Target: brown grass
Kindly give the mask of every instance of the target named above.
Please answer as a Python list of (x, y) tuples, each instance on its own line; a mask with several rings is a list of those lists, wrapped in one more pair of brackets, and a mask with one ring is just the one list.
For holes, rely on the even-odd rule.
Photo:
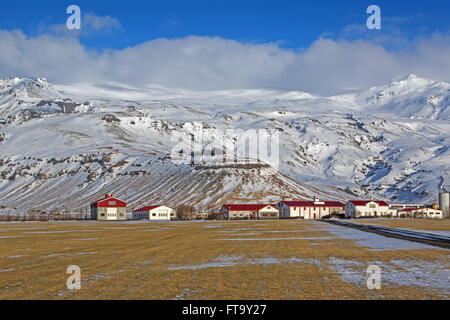
[[(392, 259), (413, 259), (427, 261), (449, 261), (448, 250), (434, 249), (391, 251), (372, 251), (349, 240), (337, 239), (319, 239), (331, 235), (320, 229), (320, 222), (296, 221), (259, 221), (150, 223), (64, 222), (53, 223), (45, 222), (0, 223), (0, 299), (243, 299), (448, 299), (448, 293), (436, 289), (401, 285), (383, 284), (380, 291), (367, 290), (365, 283), (346, 283), (327, 261), (331, 258), (358, 261), (368, 265), (371, 261), (388, 262)], [(66, 268), (70, 265), (81, 266), (82, 278), (82, 290), (70, 291), (66, 287)], [(234, 266), (190, 269), (179, 269), (183, 266), (197, 266), (211, 262), (222, 256), (242, 256), (242, 260)], [(305, 259), (315, 259), (320, 264), (308, 263), (252, 264), (243, 262), (263, 258), (289, 259), (295, 257)], [(319, 237), (315, 239), (264, 241), (227, 241), (218, 239), (241, 238), (281, 238), (285, 237)], [(366, 275), (366, 267), (362, 266), (357, 271)], [(207, 226), (221, 226), (213, 229)], [(275, 230), (283, 233), (270, 233)]]

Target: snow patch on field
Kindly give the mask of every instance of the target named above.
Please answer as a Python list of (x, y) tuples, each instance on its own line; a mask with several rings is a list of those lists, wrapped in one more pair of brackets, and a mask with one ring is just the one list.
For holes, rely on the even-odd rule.
[(15, 238), (23, 238), (23, 236), (0, 236), (0, 239), (4, 239)]
[(56, 234), (63, 233), (76, 232), (74, 231), (66, 230), (68, 231), (38, 231), (30, 232), (26, 232), (24, 233), (31, 234)]
[(176, 266), (171, 266), (167, 269), (172, 270), (193, 270), (209, 268), (227, 267), (231, 267), (234, 266), (239, 263), (239, 261), (243, 259), (243, 256), (219, 256), (211, 262), (203, 264), (196, 265)]
[(383, 268), (384, 272), (382, 277), (388, 281), (400, 285), (414, 285), (424, 287), (430, 287), (430, 286), (438, 288), (445, 289), (445, 294), (450, 294), (450, 261), (445, 262), (439, 261), (434, 262), (419, 260), (408, 259), (406, 260), (391, 260), (391, 263), (396, 267), (392, 268), (386, 267)]
[(236, 241), (272, 241), (291, 240), (333, 240), (333, 238), (329, 237), (287, 237), (285, 238), (235, 238), (221, 239), (217, 239), (215, 240)]
[(244, 255), (234, 255), (230, 256), (222, 255), (207, 263), (193, 265), (169, 266), (168, 270), (195, 270), (211, 268), (216, 268), (233, 267), (239, 265), (284, 265), (291, 264), (316, 265), (322, 268), (329, 268), (338, 274), (339, 278), (344, 282), (363, 287), (367, 286), (367, 268), (371, 265), (378, 265), (381, 269), (381, 286), (388, 286), (396, 285), (401, 286), (416, 286), (436, 290), (440, 290), (442, 295), (449, 295), (450, 291), (450, 262), (438, 261), (434, 262), (410, 259), (406, 260), (392, 260), (388, 263), (381, 261), (373, 261), (365, 263), (357, 260), (351, 260), (334, 257), (325, 260), (316, 258), (293, 257), (285, 258), (268, 257), (258, 258), (248, 258)]
[(336, 258), (332, 258), (327, 261), (331, 269), (339, 274), (341, 280), (347, 283), (355, 284), (364, 287), (367, 285), (368, 276), (366, 272), (367, 268), (371, 265), (375, 265), (381, 268), (381, 287), (394, 285), (403, 286), (416, 286), (441, 291), (442, 296), (448, 296), (450, 293), (450, 263), (439, 261), (432, 262), (428, 261), (411, 259), (405, 260), (392, 260), (388, 263), (381, 261), (373, 261), (366, 264), (356, 260), (348, 260)]
[(12, 256), (8, 256), (8, 258), (12, 259), (24, 257), (27, 255), (14, 255)]
[(195, 265), (175, 266), (171, 266), (167, 269), (172, 270), (195, 270), (208, 268), (212, 268), (233, 267), (237, 265), (262, 265), (285, 264), (314, 264), (321, 265), (321, 261), (319, 259), (311, 258), (294, 257), (286, 258), (266, 257), (249, 259), (244, 255), (225, 256), (223, 255), (218, 257), (212, 261), (207, 263)]
[(23, 228), (13, 227), (15, 228), (1, 229), (0, 228), (0, 232), (6, 232), (15, 231), (32, 230), (41, 230), (44, 228)]
[(312, 232), (309, 230), (266, 230), (268, 231), (264, 231), (262, 232), (273, 233), (299, 233)]
[(353, 240), (359, 245), (368, 248), (373, 251), (398, 250), (432, 249), (439, 250), (439, 248), (432, 246), (416, 242), (388, 237), (369, 232), (362, 231), (355, 229), (344, 227), (336, 226), (328, 224), (316, 223), (319, 228), (332, 234), (336, 237), (342, 239)]
[[(342, 259), (334, 257), (327, 260), (327, 261), (333, 271), (337, 272), (340, 276), (341, 280), (347, 283), (362, 283), (366, 278), (366, 273), (361, 272), (360, 268), (364, 267), (363, 263), (358, 261)], [(358, 270), (354, 270), (358, 267)]]
[(130, 227), (103, 227), (102, 229), (114, 230), (129, 229), (136, 229), (138, 228)]
[(95, 252), (80, 252), (78, 253), (72, 253), (74, 254), (68, 253), (56, 253), (45, 256), (45, 258), (60, 257), (70, 257), (82, 255), (92, 255), (97, 253)]

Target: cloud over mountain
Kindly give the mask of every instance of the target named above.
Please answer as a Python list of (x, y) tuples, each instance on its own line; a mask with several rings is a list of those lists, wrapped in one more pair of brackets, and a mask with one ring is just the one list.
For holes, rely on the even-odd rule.
[[(191, 36), (173, 39), (156, 39), (119, 50), (104, 50), (100, 52), (89, 49), (81, 44), (79, 38), (60, 33), (46, 33), (33, 37), (26, 36), (21, 30), (0, 30), (0, 40), (2, 47), (0, 54), (0, 76), (45, 77), (56, 83), (105, 82), (113, 82), (142, 87), (155, 85), (192, 90), (267, 88), (305, 91), (321, 94), (334, 94), (384, 83), (393, 78), (411, 73), (424, 77), (450, 81), (450, 35), (437, 34), (430, 38), (419, 38), (412, 40), (406, 50), (388, 50), (380, 42), (368, 40), (336, 40), (325, 38), (318, 39), (307, 48), (296, 50), (283, 48), (275, 43), (252, 43), (214, 37)], [(109, 20), (96, 21), (93, 25), (103, 29), (106, 23), (109, 27), (120, 27), (120, 22)]]

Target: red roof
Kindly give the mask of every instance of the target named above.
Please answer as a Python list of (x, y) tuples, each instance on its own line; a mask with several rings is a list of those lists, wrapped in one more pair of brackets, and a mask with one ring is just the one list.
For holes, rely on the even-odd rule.
[(113, 208), (126, 207), (126, 202), (123, 201), (112, 196), (113, 195), (108, 194), (105, 198), (97, 200), (91, 203), (91, 207), (109, 207)]
[(290, 207), (340, 207), (344, 208), (344, 204), (340, 202), (336, 201), (321, 201), (318, 203), (316, 203), (312, 201), (283, 201), (283, 203)]
[(164, 206), (162, 205), (152, 205), (150, 206), (145, 206), (141, 208), (134, 210), (135, 212), (138, 211), (148, 211), (152, 210), (161, 206)]
[(411, 211), (420, 210), (427, 209), (431, 209), (433, 208), (428, 208), (423, 207), (419, 208), (405, 208), (398, 211)]
[(224, 207), (225, 207), (230, 211), (259, 211), (264, 208), (268, 206), (272, 206), (275, 209), (279, 211), (276, 207), (270, 204), (225, 204)]
[(376, 203), (380, 206), (390, 206), (385, 201), (381, 201), (367, 200), (349, 200), (356, 206), (364, 206), (368, 204), (366, 203), (372, 202)]

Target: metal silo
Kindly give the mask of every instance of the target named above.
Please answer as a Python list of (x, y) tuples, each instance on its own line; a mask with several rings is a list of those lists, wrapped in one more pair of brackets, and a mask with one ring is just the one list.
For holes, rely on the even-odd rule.
[(442, 192), (440, 193), (439, 194), (439, 209), (443, 211), (444, 215), (448, 215), (449, 214), (450, 200), (450, 192)]

